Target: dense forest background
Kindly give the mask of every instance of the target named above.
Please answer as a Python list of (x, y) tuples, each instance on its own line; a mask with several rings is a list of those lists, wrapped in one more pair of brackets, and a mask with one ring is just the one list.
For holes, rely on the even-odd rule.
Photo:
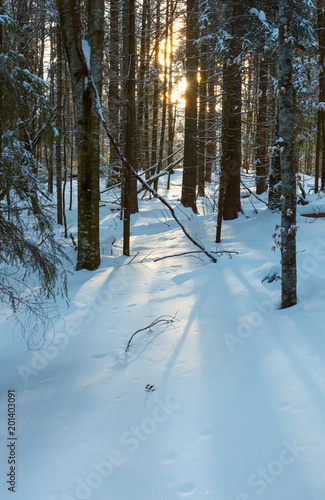
[[(190, 0), (186, 2), (146, 0), (139, 2), (133, 0), (45, 2), (0, 0), (0, 212), (2, 273), (0, 283), (2, 298), (10, 303), (14, 310), (21, 305), (35, 308), (40, 299), (33, 285), (33, 279), (41, 284), (41, 293), (50, 296), (56, 293), (55, 285), (65, 292), (65, 277), (59, 266), (65, 254), (53, 234), (53, 200), (56, 208), (56, 222), (64, 228), (65, 237), (70, 238), (65, 212), (71, 208), (73, 178), (78, 177), (78, 239), (71, 238), (78, 251), (77, 269), (96, 270), (100, 262), (99, 205), (104, 192), (120, 186), (120, 197), (116, 201), (124, 226), (123, 254), (130, 255), (130, 214), (138, 212), (138, 196), (159, 196), (160, 177), (167, 176), (169, 182), (174, 169), (183, 168), (181, 203), (197, 214), (197, 198), (206, 196), (206, 185), (215, 186), (212, 204), (218, 215), (216, 241), (221, 242), (221, 220), (234, 220), (241, 211), (241, 189), (256, 197), (268, 191), (268, 208), (283, 211), (277, 242), (282, 252), (282, 307), (296, 304), (295, 242), (297, 229), (295, 222), (297, 193), (299, 203), (307, 203), (298, 173), (315, 175), (314, 192), (325, 189), (325, 27), (324, 1), (248, 1)], [(255, 179), (254, 194), (245, 182), (253, 175)], [(66, 206), (66, 194), (70, 189), (70, 205)], [(19, 267), (28, 262), (27, 270)]]

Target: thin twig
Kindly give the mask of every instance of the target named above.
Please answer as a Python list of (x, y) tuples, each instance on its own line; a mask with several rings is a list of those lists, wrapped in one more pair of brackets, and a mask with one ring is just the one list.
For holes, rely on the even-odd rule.
[(161, 322), (170, 323), (174, 321), (176, 317), (177, 313), (177, 311), (174, 316), (161, 316), (156, 319), (151, 323), (147, 326), (138, 330), (135, 332), (133, 334), (130, 338), (126, 347), (125, 352), (128, 352), (131, 345), (131, 343), (135, 335), (140, 332), (151, 328)]
[(131, 264), (133, 260), (137, 257), (137, 254), (138, 256), (140, 252), (137, 252), (128, 263), (129, 264)]
[[(187, 251), (189, 252), (184, 252), (177, 254), (170, 255), (154, 259), (154, 263), (155, 262), (166, 259), (167, 258), (175, 257), (192, 254), (201, 253), (205, 253), (201, 251)], [(211, 252), (218, 255), (224, 253), (226, 253), (230, 255), (231, 258), (231, 254), (237, 254), (238, 256), (238, 252), (234, 251), (220, 251), (216, 252)]]

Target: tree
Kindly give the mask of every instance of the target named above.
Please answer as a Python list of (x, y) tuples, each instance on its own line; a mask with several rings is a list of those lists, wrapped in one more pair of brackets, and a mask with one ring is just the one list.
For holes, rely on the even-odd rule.
[(268, 65), (267, 56), (263, 51), (259, 55), (259, 96), (258, 105), (257, 128), (256, 134), (257, 142), (256, 161), (255, 159), (256, 171), (256, 193), (261, 194), (265, 192), (267, 188), (267, 178), (268, 172), (267, 166), (268, 162), (267, 149), (267, 100), (268, 78)]
[(291, 31), (292, 8), (292, 4), (290, 0), (280, 0), (279, 11), (279, 89), (280, 93), (279, 100), (279, 132), (282, 195), (281, 218), (281, 251), (282, 259), (281, 263), (282, 267), (282, 309), (295, 305), (297, 301), (296, 245), (296, 174), (294, 150), (294, 123), (293, 119), (294, 105), (294, 99), (292, 73), (293, 48), (292, 47), (293, 39)]
[[(124, 74), (126, 79), (125, 84), (125, 134), (124, 155), (128, 162), (135, 168), (136, 160), (136, 99), (135, 95), (136, 91), (135, 68), (136, 47), (135, 32), (135, 17), (136, 13), (134, 0), (129, 0), (125, 2), (124, 29)], [(123, 225), (124, 229), (123, 246), (123, 255), (130, 255), (130, 214), (138, 211), (136, 187), (136, 180), (131, 171), (123, 166), (123, 201), (122, 205), (123, 209)]]
[(192, 208), (193, 212), (197, 213), (196, 200), (196, 175), (197, 171), (196, 167), (197, 157), (197, 106), (198, 84), (197, 76), (198, 74), (198, 51), (196, 42), (198, 26), (198, 9), (197, 0), (187, 0), (186, 33), (186, 81), (185, 104), (185, 129), (184, 148), (183, 177), (181, 201), (183, 206)]
[[(61, 265), (64, 255), (62, 247), (57, 243), (53, 230), (53, 220), (47, 206), (50, 200), (38, 181), (37, 172), (45, 169), (35, 156), (35, 146), (51, 132), (51, 119), (53, 112), (44, 98), (46, 83), (27, 69), (28, 60), (20, 53), (20, 47), (14, 46), (19, 27), (8, 12), (0, 6), (0, 175), (0, 299), (9, 306), (22, 324), (28, 345), (44, 342), (44, 332), (51, 318), (51, 311), (45, 299), (54, 299), (58, 291), (66, 294), (66, 276)], [(35, 107), (44, 120), (43, 124), (35, 120), (34, 112)]]
[(87, 34), (83, 33), (80, 8), (78, 0), (57, 0), (65, 49), (69, 64), (77, 120), (78, 142), (78, 257), (77, 270), (83, 269), (94, 270), (100, 265), (99, 225), (99, 185), (100, 123), (96, 105), (96, 98), (87, 82), (90, 68), (99, 99), (101, 95), (102, 81), (103, 41), (104, 21), (104, 0), (95, 0), (88, 2), (87, 21)]

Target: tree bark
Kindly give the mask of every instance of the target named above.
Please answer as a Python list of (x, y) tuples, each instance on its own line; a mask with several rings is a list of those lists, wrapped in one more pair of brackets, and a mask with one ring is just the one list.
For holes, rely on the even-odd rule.
[(228, 135), (226, 143), (223, 143), (223, 150), (226, 146), (226, 150), (222, 152), (223, 157), (223, 161), (225, 189), (223, 215), (223, 220), (232, 220), (238, 217), (238, 213), (241, 209), (240, 198), (240, 181), (241, 159), (241, 68), (232, 62), (228, 66), (228, 62), (224, 67), (224, 78), (223, 91), (226, 95), (224, 102), (223, 113), (229, 116), (223, 120), (228, 123)]
[(181, 202), (183, 206), (192, 208), (193, 212), (197, 214), (196, 199), (196, 183), (197, 161), (197, 105), (198, 83), (197, 79), (198, 69), (198, 54), (196, 41), (197, 37), (198, 19), (198, 9), (197, 0), (187, 0), (186, 40), (186, 82), (187, 84), (185, 94), (185, 131), (184, 152), (182, 189)]
[(271, 211), (281, 211), (281, 175), (280, 156), (279, 129), (279, 122), (278, 107), (277, 105), (276, 121), (274, 133), (273, 150), (272, 148), (271, 163), (269, 180), (269, 184), (268, 205)]
[(280, 146), (281, 178), (282, 192), (281, 225), (282, 279), (282, 309), (295, 305), (297, 301), (296, 249), (296, 187), (295, 168), (294, 145), (294, 131), (293, 112), (294, 102), (292, 76), (292, 47), (289, 39), (290, 35), (290, 28), (292, 13), (291, 0), (280, 0), (279, 15), (279, 87), (280, 91), (279, 102), (279, 124)]
[(228, 122), (228, 131), (227, 148), (226, 153), (222, 153), (224, 157), (224, 168), (225, 194), (223, 212), (223, 216), (224, 220), (231, 220), (236, 218), (241, 209), (240, 194), (241, 150), (241, 110), (242, 106), (241, 97), (242, 78), (241, 71), (241, 62), (237, 59), (241, 51), (240, 39), (237, 35), (238, 22), (241, 6), (235, 2), (232, 7), (231, 34), (229, 49), (229, 58), (224, 67), (223, 93), (227, 94), (223, 102), (223, 114), (228, 114), (228, 118), (224, 120)]
[[(91, 91), (87, 82), (88, 78), (87, 62), (82, 48), (83, 36), (78, 0), (57, 0), (65, 49), (70, 68), (73, 96), (75, 105), (77, 122), (78, 182), (78, 255), (77, 270), (83, 269), (94, 270), (100, 265), (99, 222), (99, 201), (100, 197), (99, 186), (99, 119), (94, 100), (91, 95)], [(94, 83), (97, 88), (99, 96), (101, 95), (102, 62), (103, 52), (104, 4), (104, 0), (92, 0), (88, 5), (88, 36), (90, 48), (90, 62)]]
[(56, 30), (57, 40), (57, 54), (56, 77), (56, 123), (57, 135), (55, 148), (56, 164), (56, 178), (57, 200), (57, 223), (62, 226), (63, 220), (62, 188), (62, 123), (63, 101), (63, 62), (62, 39), (60, 26), (58, 25)]
[(256, 193), (261, 194), (265, 192), (267, 188), (268, 161), (267, 150), (267, 131), (266, 127), (267, 117), (267, 98), (268, 76), (268, 65), (265, 54), (263, 57), (260, 62), (259, 69), (259, 98), (258, 105), (257, 128), (256, 134), (257, 138), (256, 158), (255, 162), (256, 168)]
[[(120, 97), (119, 92), (119, 71), (120, 67), (119, 62), (120, 49), (119, 38), (119, 23), (120, 5), (119, 0), (111, 0), (110, 5), (110, 23), (109, 56), (110, 71), (109, 76), (108, 99), (108, 109), (110, 129), (111, 129), (118, 143), (120, 115), (120, 105), (119, 101)], [(114, 149), (110, 143), (109, 156), (109, 164), (111, 168), (108, 180), (108, 184), (112, 182), (110, 175), (115, 172), (114, 176), (120, 177), (120, 169), (121, 165)]]

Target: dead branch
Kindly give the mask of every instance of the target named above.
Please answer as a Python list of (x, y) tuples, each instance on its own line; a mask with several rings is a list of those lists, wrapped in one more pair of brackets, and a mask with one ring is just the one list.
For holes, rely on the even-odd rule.
[(198, 242), (188, 233), (183, 225), (177, 217), (173, 208), (166, 200), (162, 197), (139, 175), (128, 161), (121, 152), (115, 140), (111, 134), (106, 121), (103, 115), (100, 101), (96, 86), (95, 86), (90, 69), (86, 66), (88, 74), (88, 81), (93, 92), (93, 98), (95, 102), (95, 106), (99, 117), (105, 131), (119, 158), (123, 164), (145, 188), (156, 198), (168, 208), (172, 215), (175, 220), (180, 227), (187, 238), (196, 246), (203, 252), (207, 255), (212, 262), (216, 263), (217, 259)]
[(172, 322), (176, 319), (177, 311), (174, 316), (161, 316), (156, 319), (151, 323), (147, 326), (134, 332), (132, 336), (130, 338), (126, 347), (125, 352), (128, 352), (131, 345), (131, 343), (135, 335), (140, 332), (151, 328), (159, 323), (164, 322), (168, 324)]
[(244, 184), (242, 180), (241, 179), (241, 183), (243, 186), (247, 191), (261, 202), (267, 206), (268, 206), (268, 203), (267, 203), (259, 197), (248, 187)]
[[(166, 259), (167, 258), (176, 257), (180, 256), (193, 254), (200, 253), (205, 253), (202, 251), (187, 251), (189, 252), (184, 252), (177, 254), (170, 255), (154, 259), (154, 263), (155, 262)], [(238, 256), (238, 252), (234, 251), (219, 251), (215, 252), (210, 252), (219, 256), (219, 254), (227, 253), (231, 258), (231, 254), (237, 254)]]
[[(158, 173), (157, 173), (153, 175), (146, 181), (149, 185), (159, 178), (167, 174), (168, 174), (168, 172), (177, 166), (184, 158), (184, 156), (183, 156), (177, 160), (173, 163), (169, 165), (164, 169)], [(146, 191), (146, 187), (142, 186), (137, 192), (139, 195), (142, 191)]]

